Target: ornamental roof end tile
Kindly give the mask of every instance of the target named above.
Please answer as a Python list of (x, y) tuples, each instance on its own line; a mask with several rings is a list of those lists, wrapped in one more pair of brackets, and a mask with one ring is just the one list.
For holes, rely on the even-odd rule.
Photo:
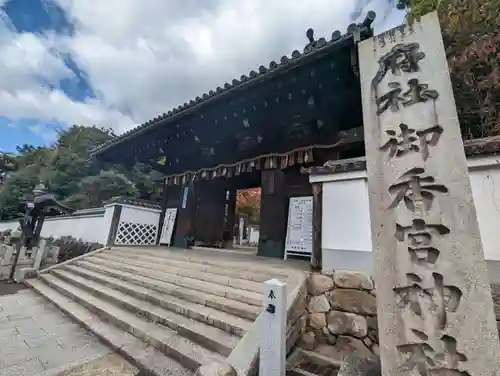
[(166, 119), (170, 118), (196, 106), (214, 97), (227, 92), (237, 87), (281, 69), (294, 62), (308, 55), (325, 49), (343, 40), (354, 38), (355, 42), (359, 41), (360, 36), (363, 32), (366, 36), (373, 36), (371, 26), (376, 16), (375, 11), (369, 11), (362, 23), (353, 23), (349, 25), (345, 34), (338, 30), (334, 31), (329, 42), (324, 38), (315, 39), (313, 29), (308, 29), (306, 35), (309, 41), (304, 48), (302, 53), (295, 49), (289, 57), (285, 55), (281, 57), (279, 63), (272, 61), (268, 64), (268, 68), (261, 64), (257, 71), (253, 70), (247, 75), (243, 75), (238, 79), (234, 79), (229, 83), (224, 83), (223, 88), (219, 87), (193, 99), (134, 128), (90, 150), (91, 155), (94, 156), (106, 149), (161, 122)]

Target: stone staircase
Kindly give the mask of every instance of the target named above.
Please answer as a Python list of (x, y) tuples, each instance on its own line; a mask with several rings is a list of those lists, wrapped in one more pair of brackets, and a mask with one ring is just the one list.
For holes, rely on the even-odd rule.
[(225, 362), (242, 338), (252, 330), (253, 324), (261, 312), (262, 282), (272, 278), (278, 278), (287, 282), (290, 294), (302, 280), (303, 273), (276, 266), (254, 259), (236, 257), (232, 259), (222, 252), (203, 252), (146, 248), (114, 248), (109, 250), (99, 251), (54, 267), (40, 274), (38, 278), (24, 281), (31, 287), (141, 369), (155, 375), (190, 375), (202, 365), (216, 361)]

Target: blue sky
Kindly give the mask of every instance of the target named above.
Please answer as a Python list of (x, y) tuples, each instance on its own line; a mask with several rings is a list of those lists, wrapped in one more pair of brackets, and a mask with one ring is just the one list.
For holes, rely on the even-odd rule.
[(106, 126), (120, 133), (200, 94), (305, 45), (305, 29), (313, 27), (318, 37), (327, 37), (336, 29), (344, 30), (350, 22), (365, 15), (369, 9), (377, 12), (376, 32), (381, 32), (400, 23), (404, 15), (394, 8), (395, 0), (246, 0), (236, 2), (232, 0), (105, 0), (0, 0), (0, 147), (0, 151), (15, 151), (16, 146), (25, 143), (37, 145), (49, 144), (54, 141), (58, 130), (73, 124)]

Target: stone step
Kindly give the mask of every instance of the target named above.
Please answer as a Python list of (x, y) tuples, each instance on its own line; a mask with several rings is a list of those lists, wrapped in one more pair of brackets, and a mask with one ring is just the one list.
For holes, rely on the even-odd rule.
[(129, 255), (119, 255), (110, 253), (106, 253), (101, 255), (96, 255), (96, 259), (104, 259), (143, 267), (150, 270), (154, 270), (173, 275), (185, 277), (229, 287), (261, 294), (263, 288), (261, 283), (251, 281), (237, 277), (228, 276), (206, 273), (199, 270), (189, 268), (193, 263), (185, 263), (182, 266), (166, 265), (162, 263), (159, 264), (156, 259), (142, 260), (138, 258), (134, 258), (126, 257)]
[(77, 261), (76, 264), (90, 270), (121, 279), (125, 281), (137, 284), (143, 287), (147, 288), (195, 303), (207, 306), (230, 314), (242, 318), (250, 320), (255, 320), (260, 313), (261, 308), (223, 297), (193, 290), (169, 283), (164, 282), (160, 280), (127, 272), (107, 266), (101, 265), (91, 262), (89, 257), (88, 261)]
[[(144, 248), (125, 247), (111, 248), (111, 253), (125, 253), (139, 255), (148, 255), (169, 260), (177, 260), (206, 265), (215, 266), (229, 270), (235, 270), (244, 272), (259, 273), (268, 277), (280, 278), (289, 276), (289, 270), (269, 266), (269, 260), (263, 261), (257, 258), (252, 262), (247, 258), (234, 258), (229, 261), (227, 259), (227, 253), (218, 252), (214, 251), (200, 252), (198, 256), (194, 251), (170, 250), (156, 250)], [(210, 252), (211, 258), (206, 257), (207, 252)]]
[[(291, 369), (286, 371), (286, 376), (321, 376), (313, 373), (311, 373), (301, 369), (297, 368), (293, 368)], [(324, 375), (320, 375), (322, 376)], [(329, 374), (328, 376), (330, 376)]]
[(166, 355), (174, 359), (187, 368), (194, 371), (201, 365), (215, 361), (223, 361), (224, 357), (197, 344), (180, 335), (180, 334), (170, 329), (137, 316), (115, 305), (97, 297), (51, 274), (41, 274), (40, 279), (59, 292), (80, 304), (91, 311), (98, 314), (107, 321), (119, 327), (145, 342), (153, 346), (161, 351)]
[(178, 362), (156, 349), (152, 346), (140, 340), (136, 337), (109, 323), (74, 301), (50, 287), (41, 280), (33, 279), (24, 281), (27, 285), (44, 297), (66, 314), (97, 337), (104, 343), (121, 355), (140, 369), (144, 374), (158, 376), (192, 376), (193, 372), (189, 370)]
[(233, 288), (190, 278), (166, 273), (162, 271), (152, 270), (146, 267), (94, 257), (91, 257), (85, 260), (98, 265), (101, 265), (115, 269), (158, 280), (192, 290), (208, 293), (255, 306), (262, 307), (262, 294)]
[(214, 326), (229, 333), (242, 337), (252, 326), (252, 321), (231, 315), (225, 312), (199, 304), (158, 292), (118, 278), (112, 277), (84, 268), (74, 265), (64, 267), (88, 280), (92, 280), (134, 297), (145, 300), (166, 309), (206, 324)]
[(101, 298), (118, 306), (125, 308), (135, 314), (167, 327), (177, 332), (184, 337), (189, 339), (203, 346), (203, 347), (216, 352), (227, 357), (236, 345), (240, 338), (214, 327), (190, 319), (171, 311), (166, 310), (160, 307), (142, 300), (123, 293), (77, 275), (73, 271), (74, 267), (67, 267), (67, 270), (54, 269), (51, 273), (61, 279), (77, 287), (88, 291), (95, 296)]
[[(255, 272), (246, 271), (244, 274), (240, 269), (230, 269), (217, 266), (194, 262), (191, 262), (186, 259), (184, 260), (165, 257), (148, 253), (134, 253), (113, 248), (113, 249), (102, 253), (108, 255), (114, 255), (139, 260), (153, 262), (160, 265), (170, 266), (199, 271), (205, 273), (230, 277), (234, 277), (259, 283), (266, 281), (272, 278), (271, 275)], [(162, 253), (167, 251), (158, 251)]]

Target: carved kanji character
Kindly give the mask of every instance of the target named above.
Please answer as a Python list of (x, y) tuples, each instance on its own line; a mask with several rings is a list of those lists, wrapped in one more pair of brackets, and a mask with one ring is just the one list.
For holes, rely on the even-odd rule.
[(407, 107), (417, 103), (425, 102), (429, 100), (436, 100), (439, 95), (437, 91), (428, 89), (428, 84), (421, 84), (417, 78), (413, 78), (407, 81), (409, 88), (404, 93), (399, 82), (390, 82), (388, 85), (390, 89), (387, 93), (377, 98), (376, 102), (377, 104), (377, 115), (380, 115), (390, 108), (392, 112), (397, 112), (400, 108), (400, 104)]
[(432, 310), (435, 315), (436, 328), (440, 330), (445, 329), (447, 322), (447, 312), (456, 312), (461, 300), (462, 294), (461, 290), (458, 287), (444, 284), (443, 276), (438, 273), (433, 273), (434, 287), (425, 290), (426, 294), (431, 297), (432, 303)]
[(372, 82), (374, 87), (380, 83), (390, 69), (393, 75), (400, 75), (400, 71), (410, 73), (420, 71), (418, 62), (424, 58), (425, 54), (419, 51), (419, 43), (411, 43), (409, 44), (399, 44), (395, 46), (387, 53), (379, 59), (379, 68)]
[(395, 287), (393, 290), (399, 298), (396, 306), (401, 309), (407, 308), (418, 317), (424, 317), (424, 312), (423, 307), (430, 307), (428, 314), (435, 319), (435, 323), (436, 329), (441, 330), (445, 328), (447, 321), (447, 312), (456, 312), (461, 300), (462, 294), (461, 290), (455, 286), (444, 285), (442, 275), (438, 273), (432, 273), (434, 285), (430, 288), (426, 288), (422, 287), (423, 281), (421, 277), (413, 273), (407, 273), (406, 276), (408, 282), (406, 286)]
[(429, 146), (435, 146), (438, 142), (443, 131), (443, 127), (436, 125), (429, 128), (422, 130), (417, 131), (417, 135), (420, 141), (420, 147), (423, 159), (425, 161), (429, 158)]
[(448, 193), (448, 189), (444, 185), (434, 184), (435, 180), (433, 176), (421, 176), (425, 171), (421, 168), (412, 168), (400, 177), (400, 182), (393, 184), (389, 187), (389, 193), (396, 196), (388, 208), (388, 209), (392, 209), (398, 206), (398, 204), (403, 200), (407, 208), (407, 209), (413, 212), (423, 204), (424, 211), (427, 211), (431, 209), (434, 199), (434, 192), (443, 194)]
[(450, 230), (446, 226), (439, 224), (428, 224), (422, 219), (414, 219), (411, 226), (402, 226), (396, 223), (396, 233), (395, 235), (398, 241), (403, 242), (407, 237), (408, 247), (412, 262), (421, 265), (431, 265), (435, 264), (441, 252), (434, 246), (433, 237), (449, 234)]
[(404, 361), (399, 367), (401, 371), (412, 371), (416, 369), (421, 376), (430, 376), (429, 370), (435, 365), (433, 357), (435, 353), (434, 349), (427, 343), (428, 337), (426, 334), (420, 331), (413, 329), (412, 332), (421, 339), (421, 342), (398, 345), (397, 349), (404, 359)]
[(420, 149), (418, 145), (418, 139), (416, 136), (415, 129), (409, 128), (407, 124), (402, 123), (399, 125), (400, 131), (398, 135), (395, 130), (386, 130), (386, 134), (390, 136), (389, 140), (385, 144), (380, 147), (381, 150), (389, 150), (389, 158), (402, 156), (412, 151), (418, 152)]
[(386, 143), (379, 148), (382, 150), (389, 150), (389, 158), (402, 156), (410, 152), (421, 152), (424, 161), (428, 159), (429, 155), (429, 146), (435, 146), (437, 143), (443, 130), (441, 126), (437, 125), (420, 131), (416, 131), (403, 123), (399, 124), (400, 131), (398, 135), (395, 130), (387, 130), (386, 132), (390, 137)]
[(380, 115), (390, 108), (392, 112), (397, 112), (400, 108), (400, 104), (404, 103), (406, 100), (402, 93), (401, 85), (397, 82), (390, 82), (388, 85), (391, 90), (377, 99), (377, 115)]
[(443, 352), (437, 352), (433, 347), (428, 344), (428, 338), (426, 334), (417, 330), (413, 330), (414, 334), (421, 339), (421, 342), (405, 344), (396, 347), (404, 359), (403, 363), (399, 368), (403, 371), (411, 371), (416, 370), (422, 376), (471, 376), (468, 372), (459, 370), (460, 363), (468, 361), (466, 355), (457, 351), (457, 342), (455, 338), (447, 335), (443, 335), (440, 340), (442, 343)]
[(413, 273), (407, 273), (406, 276), (408, 282), (407, 286), (393, 288), (393, 291), (399, 296), (399, 300), (396, 306), (401, 309), (408, 308), (417, 316), (420, 317), (423, 315), (421, 302), (419, 297), (426, 295), (430, 298), (430, 296), (420, 284), (422, 283), (422, 279), (417, 275)]
[(403, 93), (405, 100), (403, 104), (406, 108), (416, 103), (425, 102), (429, 100), (436, 100), (440, 94), (436, 90), (432, 90), (428, 89), (428, 85), (420, 83), (418, 78), (413, 78), (408, 81), (409, 89)]

